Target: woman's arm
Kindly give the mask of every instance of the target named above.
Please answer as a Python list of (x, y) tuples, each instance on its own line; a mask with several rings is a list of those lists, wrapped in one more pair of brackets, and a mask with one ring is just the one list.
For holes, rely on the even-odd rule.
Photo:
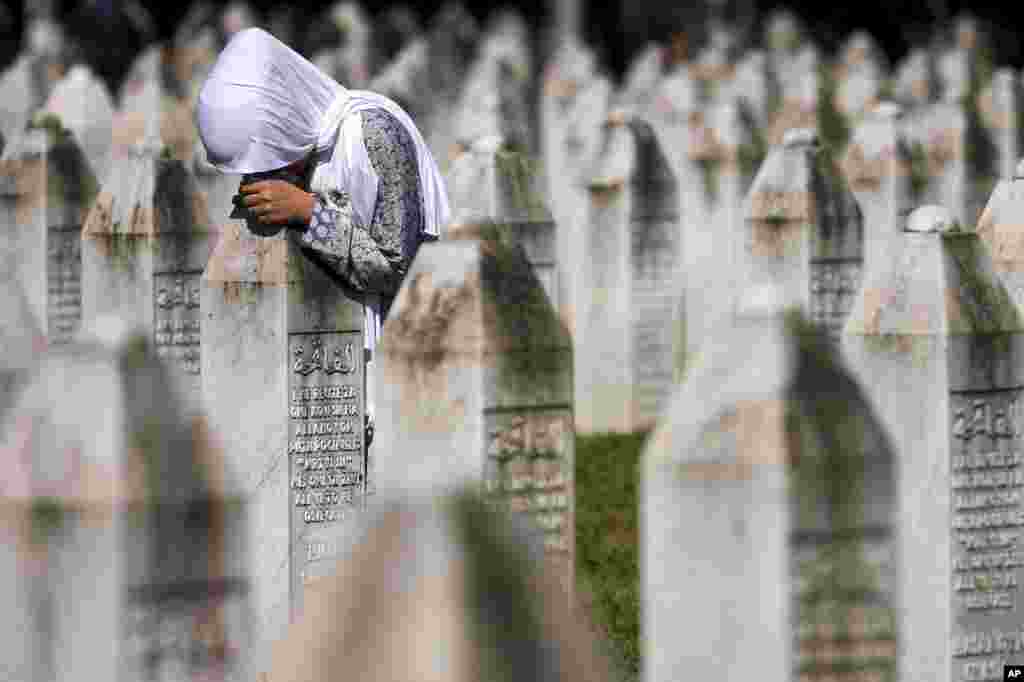
[(415, 253), (422, 227), (422, 212), (415, 152), (411, 139), (397, 121), (384, 111), (363, 111), (363, 135), (368, 157), (379, 178), (378, 191), (372, 222), (368, 228), (359, 224), (355, 217), (348, 195), (340, 191), (317, 196), (309, 226), (302, 235), (302, 243), (357, 293), (379, 294), (388, 297), (395, 295)]

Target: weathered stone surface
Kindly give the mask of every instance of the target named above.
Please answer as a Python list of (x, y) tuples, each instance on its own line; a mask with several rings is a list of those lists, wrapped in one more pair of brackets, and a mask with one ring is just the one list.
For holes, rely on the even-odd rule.
[(577, 363), (576, 384), (577, 428), (584, 432), (631, 431), (652, 424), (663, 408), (673, 385), (671, 320), (676, 296), (672, 289), (679, 261), (677, 180), (650, 125), (620, 113), (611, 114), (605, 126), (602, 151), (589, 178), (590, 202), (589, 232), (581, 261), (583, 291), (577, 311)]
[(376, 380), (377, 420), (375, 451), (370, 472), (381, 494), (404, 493), (418, 495), (450, 492), (464, 486), (485, 490), (498, 502), (533, 519), (532, 527), (568, 586), (572, 586), (574, 546), (573, 495), (573, 353), (569, 335), (508, 228), (492, 224), (469, 227), (450, 236), (447, 241), (423, 245), (385, 322), (378, 353), (380, 365)]
[(59, 121), (51, 115), (37, 121), (38, 127), (30, 129), (6, 146), (0, 165), (0, 194), (5, 230), (0, 247), (11, 266), (11, 278), (20, 284), (38, 326), (44, 330), (51, 344), (67, 343), (77, 332), (81, 321), (81, 226), (99, 187), (86, 159), (71, 133), (61, 126)]
[(604, 682), (610, 679), (607, 663), (596, 652), (596, 640), (583, 614), (568, 604), (561, 586), (535, 553), (521, 527), (508, 518), (494, 513), (478, 498), (464, 494), (427, 501), (393, 500), (375, 510), (363, 539), (336, 573), (315, 586), (316, 598), (275, 651), (274, 667), (266, 682), (329, 682), (344, 670), (366, 682), (389, 681), (467, 682), (484, 679), (557, 680), (568, 682)]
[(294, 231), (262, 239), (241, 228), (223, 233), (201, 279), (200, 303), (202, 312), (201, 373), (204, 400), (212, 428), (221, 435), (227, 460), (239, 474), (242, 488), (250, 501), (252, 523), (248, 530), (253, 610), (253, 671), (266, 672), (270, 667), (268, 644), (283, 637), (291, 615), (301, 610), (307, 580), (332, 571), (335, 556), (344, 552), (358, 525), (365, 491), (365, 402), (364, 317), (362, 305), (346, 297), (335, 282), (302, 254)]
[(40, 355), (46, 347), (46, 339), (33, 316), (20, 282), (9, 277), (14, 267), (6, 267), (3, 272), (8, 276), (0, 280), (0, 423), (37, 366)]
[(160, 147), (142, 145), (127, 156), (117, 160), (89, 213), (82, 231), (82, 274), (83, 324), (87, 326), (100, 317), (114, 314), (151, 334), (156, 353), (168, 362), (177, 386), (190, 409), (198, 409), (201, 403), (200, 364), (200, 278), (214, 245), (206, 204), (191, 173), (182, 162), (160, 157)]
[(641, 581), (646, 680), (717, 679), (763, 679), (767, 680), (844, 679), (845, 674), (884, 675), (895, 663), (896, 643), (892, 626), (899, 601), (894, 578), (898, 567), (893, 530), (896, 516), (895, 459), (885, 433), (863, 393), (842, 362), (831, 338), (797, 311), (782, 311), (783, 293), (769, 291), (768, 301), (741, 304), (735, 328), (715, 341), (711, 352), (690, 372), (644, 450), (641, 502)]
[(1020, 577), (1016, 529), (1021, 525), (1018, 486), (1021, 440), (1024, 429), (1020, 407), (1024, 345), (1024, 321), (997, 276), (978, 235), (961, 230), (948, 209), (928, 205), (912, 213), (902, 240), (894, 243), (888, 262), (872, 267), (843, 334), (843, 350), (890, 431), (899, 460), (899, 521), (900, 661), (899, 679), (923, 677), (946, 682), (999, 678), (1003, 663), (1024, 663), (1016, 642), (1020, 634), (1021, 614), (1015, 586)]
[(783, 144), (771, 150), (752, 184), (745, 206), (745, 228), (738, 259), (742, 280), (747, 286), (770, 283), (778, 285), (789, 303), (803, 309), (813, 323), (825, 325), (833, 335), (837, 336), (859, 288), (864, 240), (862, 215), (853, 194), (811, 129), (789, 130)]
[(7, 416), (2, 451), (5, 470), (0, 480), (0, 524), (5, 536), (0, 561), (5, 603), (10, 610), (2, 628), (5, 644), (0, 662), (5, 679), (35, 680), (126, 679), (192, 680), (215, 675), (224, 680), (247, 680), (248, 646), (247, 576), (244, 555), (244, 507), (223, 460), (202, 419), (186, 419), (175, 397), (165, 370), (143, 335), (127, 335), (97, 326), (98, 339), (85, 339), (48, 352), (38, 373)]

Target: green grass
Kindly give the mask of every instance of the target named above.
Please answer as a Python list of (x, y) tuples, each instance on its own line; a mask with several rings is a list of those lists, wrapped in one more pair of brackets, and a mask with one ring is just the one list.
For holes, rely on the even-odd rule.
[(604, 635), (611, 655), (624, 680), (638, 680), (640, 667), (640, 595), (638, 549), (638, 483), (640, 455), (647, 433), (622, 435), (576, 436), (576, 486), (577, 582), (581, 597), (591, 600), (591, 613), (597, 627)]

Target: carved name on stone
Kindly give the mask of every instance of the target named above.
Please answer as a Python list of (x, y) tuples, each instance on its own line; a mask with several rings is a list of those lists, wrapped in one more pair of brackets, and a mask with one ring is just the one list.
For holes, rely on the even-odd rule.
[(498, 413), (487, 415), (488, 440), (485, 469), (485, 485), (488, 493), (514, 513), (528, 514), (543, 534), (546, 551), (552, 554), (571, 555), (574, 538), (571, 518), (572, 502), (572, 416), (568, 409), (550, 409), (523, 413)]
[(154, 345), (159, 356), (171, 362), (187, 375), (198, 375), (200, 371), (200, 285), (201, 271), (160, 274), (154, 275)]
[(858, 292), (862, 265), (860, 259), (824, 259), (810, 261), (810, 318), (812, 322), (822, 325), (833, 338), (838, 338), (856, 297)]
[(338, 527), (351, 521), (354, 512), (362, 507), (365, 488), (365, 455), (363, 445), (365, 412), (364, 387), (364, 356), (362, 336), (359, 332), (321, 332), (289, 334), (289, 436), (288, 443), (292, 552), (292, 597), (295, 602), (305, 580), (318, 575), (329, 568), (331, 558), (337, 554)]
[(1003, 679), (1003, 664), (1024, 662), (1024, 612), (1018, 598), (1024, 558), (1018, 546), (1024, 522), (1024, 508), (1021, 504), (1024, 484), (1024, 406), (1019, 389), (979, 393), (954, 392), (951, 396), (951, 487), (953, 547), (951, 585), (954, 632), (952, 646), (954, 682), (974, 682)]

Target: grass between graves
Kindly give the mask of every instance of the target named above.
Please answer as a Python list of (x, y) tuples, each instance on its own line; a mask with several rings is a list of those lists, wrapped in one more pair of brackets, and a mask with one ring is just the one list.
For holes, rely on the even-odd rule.
[(640, 665), (640, 585), (638, 547), (639, 500), (638, 493), (640, 456), (648, 431), (634, 434), (577, 436), (575, 453), (576, 465), (576, 518), (577, 584), (580, 598), (587, 606), (595, 625), (605, 638), (623, 680), (638, 680)]

